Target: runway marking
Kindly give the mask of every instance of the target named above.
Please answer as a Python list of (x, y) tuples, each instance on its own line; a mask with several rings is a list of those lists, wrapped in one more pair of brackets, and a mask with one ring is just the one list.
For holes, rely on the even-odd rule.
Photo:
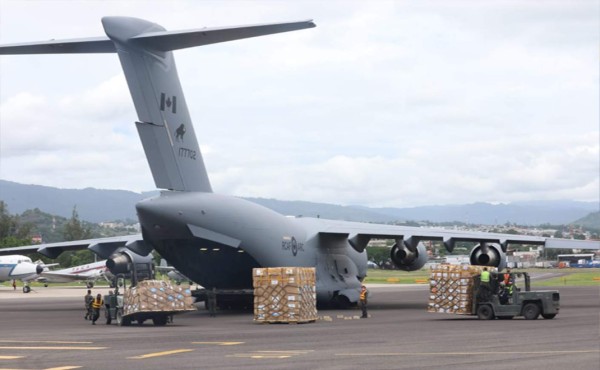
[(97, 350), (106, 349), (109, 347), (83, 347), (85, 346), (76, 347), (46, 346), (0, 346), (0, 349), (6, 349), (21, 350), (21, 349), (28, 350)]
[(336, 356), (414, 356), (462, 356), (471, 355), (475, 356), (486, 355), (529, 355), (566, 354), (577, 354), (596, 353), (600, 353), (600, 350), (594, 350), (574, 350), (570, 351), (566, 350), (540, 351), (502, 351), (480, 352), (416, 352), (408, 353), (404, 352), (394, 353), (344, 353), (336, 354)]
[(314, 351), (310, 350), (290, 350), (286, 351), (256, 351), (245, 353), (240, 353), (231, 355), (227, 355), (226, 357), (241, 358), (264, 359), (284, 359), (302, 355), (307, 354)]
[(0, 343), (36, 343), (57, 344), (91, 344), (94, 342), (84, 341), (32, 341), (12, 340), (0, 340)]
[(227, 346), (243, 344), (246, 342), (220, 342), (214, 341), (216, 342), (192, 342), (192, 344), (201, 344), (212, 345)]
[(24, 356), (20, 356), (0, 355), (0, 360), (5, 360), (18, 359), (26, 357)]
[[(82, 366), (60, 366), (62, 367), (58, 367), (43, 369), (46, 370), (69, 370), (82, 368)], [(18, 369), (12, 369), (0, 368), (0, 370), (20, 370)]]
[(151, 358), (169, 355), (180, 353), (189, 352), (195, 351), (192, 349), (177, 349), (179, 350), (174, 350), (159, 352), (151, 353), (143, 355), (128, 357), (130, 359), (142, 359)]

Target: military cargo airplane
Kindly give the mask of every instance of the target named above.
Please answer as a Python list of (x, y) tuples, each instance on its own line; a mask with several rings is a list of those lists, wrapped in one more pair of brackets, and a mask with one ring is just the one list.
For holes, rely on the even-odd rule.
[(289, 218), (249, 201), (213, 192), (178, 77), (173, 55), (173, 50), (316, 27), (311, 20), (295, 22), (219, 28), (206, 28), (184, 31), (167, 31), (161, 26), (141, 19), (126, 17), (103, 17), (102, 22), (107, 37), (47, 41), (0, 46), (0, 54), (109, 53), (117, 53), (121, 63), (138, 117), (135, 123), (157, 188), (164, 189), (159, 196), (141, 201), (136, 206), (142, 230), (140, 235), (10, 248), (11, 253), (36, 251), (53, 258), (66, 250), (88, 248), (105, 258), (110, 269), (117, 269), (136, 259), (135, 254), (147, 256), (153, 248), (181, 273), (208, 289), (237, 289), (252, 288), (252, 267), (293, 266), (315, 267), (317, 276), (317, 297), (320, 302), (354, 303), (358, 301), (360, 285), (367, 273), (367, 243), (372, 239), (394, 239), (395, 243), (391, 249), (391, 259), (399, 269), (410, 271), (420, 269), (428, 261), (424, 240), (441, 241), (450, 252), (458, 241), (477, 242), (470, 254), (471, 263), (502, 268), (506, 265), (506, 251), (509, 244), (543, 245), (547, 248), (600, 248), (600, 241), (578, 241), (519, 235), (451, 231), (350, 222), (311, 218)]

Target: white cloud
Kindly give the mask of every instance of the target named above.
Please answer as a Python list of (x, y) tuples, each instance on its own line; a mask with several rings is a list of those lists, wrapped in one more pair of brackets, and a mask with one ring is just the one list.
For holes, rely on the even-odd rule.
[[(170, 12), (164, 12), (161, 1), (142, 8), (138, 2), (71, 1), (29, 2), (3, 1), (0, 5), (0, 43), (103, 35), (100, 17), (107, 14), (143, 17), (173, 30), (314, 18), (318, 28), (179, 51), (174, 53), (186, 97), (215, 191), (230, 194), (377, 206), (398, 206), (537, 199), (599, 200), (598, 38), (598, 3), (582, 1), (537, 3), (516, 1), (490, 2), (348, 2), (170, 2)], [(93, 187), (150, 190), (154, 185), (133, 123), (137, 118), (116, 55), (0, 57), (0, 179), (65, 187)], [(69, 6), (69, 15), (59, 10)]]

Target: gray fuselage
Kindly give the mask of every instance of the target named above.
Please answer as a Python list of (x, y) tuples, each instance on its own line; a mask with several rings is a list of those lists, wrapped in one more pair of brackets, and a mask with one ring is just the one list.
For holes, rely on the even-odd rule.
[(366, 251), (358, 252), (348, 243), (347, 238), (326, 238), (318, 233), (327, 229), (327, 223), (339, 225), (340, 221), (332, 221), (323, 219), (286, 217), (260, 205), (234, 197), (204, 192), (174, 192), (166, 191), (157, 197), (144, 200), (136, 205), (144, 239), (149, 243), (180, 272), (206, 288), (239, 289), (252, 288), (252, 267), (299, 266), (316, 268), (317, 280), (317, 296), (320, 301), (329, 301), (341, 294), (353, 302), (367, 270)]

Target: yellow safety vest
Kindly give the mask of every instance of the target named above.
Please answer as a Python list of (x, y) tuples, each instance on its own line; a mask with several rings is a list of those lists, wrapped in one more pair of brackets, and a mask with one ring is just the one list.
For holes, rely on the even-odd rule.
[(488, 271), (483, 271), (481, 274), (481, 282), (489, 283), (490, 281), (490, 272)]
[(363, 290), (365, 291), (361, 291), (360, 296), (360, 300), (362, 301), (366, 301), (367, 295), (367, 290)]
[(102, 299), (98, 300), (99, 299), (94, 299), (94, 301), (92, 303), (92, 307), (97, 309), (101, 308), (103, 304), (103, 300)]

